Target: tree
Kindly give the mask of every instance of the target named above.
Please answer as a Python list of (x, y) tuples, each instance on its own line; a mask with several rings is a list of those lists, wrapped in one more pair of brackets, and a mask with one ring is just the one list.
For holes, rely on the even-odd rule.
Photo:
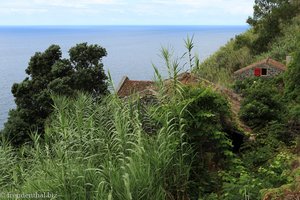
[[(288, 67), (288, 70), (286, 71), (285, 78), (285, 95), (287, 99), (287, 101), (289, 105), (289, 114), (288, 112), (289, 123), (288, 125), (290, 129), (291, 134), (295, 136), (296, 134), (299, 138), (299, 142), (300, 140), (299, 134), (300, 122), (300, 49), (299, 47), (294, 54), (293, 57), (292, 61)], [(300, 37), (298, 37), (298, 44), (297, 42), (298, 48), (300, 44)]]
[(106, 56), (107, 54), (105, 49), (96, 45), (92, 45), (88, 46), (87, 43), (82, 43), (70, 49), (69, 53), (70, 55), (70, 62), (74, 67), (76, 72), (73, 79), (74, 81), (74, 89), (86, 91), (90, 92), (95, 95), (101, 95), (107, 92), (107, 86), (105, 82), (107, 78), (103, 70), (103, 65), (101, 61), (102, 57)]
[(289, 22), (292, 18), (298, 14), (299, 10), (299, 3), (294, 3), (290, 0), (255, 0), (254, 10), (253, 17), (248, 17), (247, 23), (254, 28), (255, 33), (257, 33), (257, 37), (254, 41), (251, 49), (256, 53), (260, 53), (265, 51), (268, 49), (268, 45), (278, 36), (281, 34), (282, 29), (281, 25)]
[[(289, 100), (292, 100), (297, 102), (300, 103), (300, 48), (298, 48), (298, 50), (294, 53), (292, 61), (288, 67), (288, 69), (285, 75), (285, 90), (287, 97), (288, 95)], [(298, 47), (300, 44), (300, 37), (298, 37)]]
[(241, 119), (247, 123), (251, 128), (255, 128), (257, 129), (265, 127), (269, 122), (274, 121), (279, 121), (282, 119), (281, 114), (284, 109), (283, 105), (279, 97), (279, 92), (277, 88), (273, 84), (273, 83), (268, 80), (258, 80), (257, 82), (253, 82), (252, 86), (246, 90), (246, 94), (241, 106), (240, 115)]
[(13, 84), (12, 88), (12, 92), (15, 98), (15, 102), (17, 107), (9, 112), (9, 116), (2, 132), (16, 145), (21, 144), (29, 140), (28, 132), (35, 131), (43, 135), (45, 120), (53, 112), (51, 94), (73, 96), (75, 96), (77, 91), (81, 91), (91, 93), (95, 97), (99, 98), (108, 93), (106, 81), (107, 77), (104, 72), (102, 58), (108, 54), (105, 49), (97, 45), (88, 45), (87, 43), (77, 44), (77, 45), (69, 50), (70, 59), (63, 59), (61, 50), (58, 45), (51, 45), (44, 53), (38, 52), (31, 58), (28, 67), (25, 71), (30, 76), (25, 78), (22, 82)]

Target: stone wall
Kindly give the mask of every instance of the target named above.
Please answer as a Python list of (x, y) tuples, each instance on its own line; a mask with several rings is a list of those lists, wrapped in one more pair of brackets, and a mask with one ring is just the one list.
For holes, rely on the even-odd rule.
[(235, 74), (235, 78), (240, 80), (243, 79), (251, 77), (255, 77), (254, 72), (255, 69), (258, 68), (266, 68), (267, 70), (267, 75), (263, 75), (259, 77), (273, 77), (279, 74), (284, 72), (284, 70), (279, 69), (275, 67), (270, 66), (265, 64), (260, 64), (262, 65), (256, 66), (254, 67), (241, 72), (237, 74)]

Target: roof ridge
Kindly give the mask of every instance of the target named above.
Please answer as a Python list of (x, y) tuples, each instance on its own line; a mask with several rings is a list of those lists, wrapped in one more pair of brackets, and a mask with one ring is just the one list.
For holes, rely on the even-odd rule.
[(249, 65), (234, 72), (234, 74), (237, 74), (243, 72), (256, 66), (262, 64), (270, 64), (274, 66), (272, 67), (278, 68), (282, 70), (285, 70), (286, 68), (284, 64), (271, 58), (272, 57), (268, 57), (268, 58), (258, 61)]
[(155, 81), (147, 80), (130, 80), (128, 81), (137, 82), (153, 82)]

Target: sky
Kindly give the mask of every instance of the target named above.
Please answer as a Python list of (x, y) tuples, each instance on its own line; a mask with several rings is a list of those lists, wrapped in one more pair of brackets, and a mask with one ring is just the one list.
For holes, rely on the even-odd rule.
[(246, 25), (247, 18), (252, 15), (254, 0), (0, 0), (0, 25)]

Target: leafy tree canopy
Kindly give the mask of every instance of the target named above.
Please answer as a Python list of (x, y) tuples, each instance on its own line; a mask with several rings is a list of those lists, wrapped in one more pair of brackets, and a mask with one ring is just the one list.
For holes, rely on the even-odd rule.
[[(299, 103), (300, 103), (300, 48), (298, 48), (298, 50), (294, 53), (293, 58), (291, 63), (288, 67), (285, 78), (286, 90), (286, 94), (289, 96), (290, 100), (294, 100)], [(300, 44), (300, 42), (299, 43), (298, 41), (298, 47)], [(299, 41), (300, 41), (300, 37), (299, 36)]]
[(284, 109), (284, 107), (280, 98), (279, 92), (277, 88), (272, 83), (267, 80), (261, 80), (256, 81), (255, 80), (249, 88), (245, 89), (245, 98), (242, 103), (241, 107), (240, 114), (241, 119), (245, 121), (250, 127), (258, 129), (266, 126), (269, 122), (274, 121), (278, 121), (282, 120), (281, 115)]
[(52, 112), (53, 108), (52, 103), (51, 94), (58, 94), (62, 95), (73, 96), (79, 91), (90, 93), (95, 97), (99, 98), (103, 95), (108, 93), (106, 81), (107, 77), (104, 72), (103, 67), (102, 58), (107, 55), (106, 50), (100, 46), (96, 45), (89, 45), (85, 42), (72, 47), (69, 51), (69, 59), (62, 58), (62, 53), (59, 45), (51, 45), (48, 49), (43, 52), (37, 52), (31, 58), (26, 72), (29, 76), (24, 79), (21, 83), (15, 83), (12, 87), (12, 92), (14, 96), (17, 107), (9, 112), (9, 117), (2, 132), (16, 144), (21, 144), (29, 139), (28, 134), (31, 131), (37, 131), (43, 134), (45, 120)]
[(294, 53), (292, 57), (292, 61), (288, 67), (288, 69), (286, 73), (285, 74), (285, 95), (289, 104), (289, 126), (294, 133), (295, 135), (299, 135), (300, 119), (300, 47), (299, 49), (300, 41), (300, 37), (298, 37), (298, 42), (297, 44), (298, 48)]
[(292, 18), (296, 16), (299, 11), (299, 5), (296, 1), (286, 0), (255, 0), (254, 10), (253, 17), (248, 17), (247, 23), (253, 26), (254, 30), (257, 34), (257, 38), (253, 42), (251, 48), (254, 53), (259, 53), (264, 52), (268, 49), (268, 45), (278, 36), (282, 33), (282, 24), (288, 23)]

